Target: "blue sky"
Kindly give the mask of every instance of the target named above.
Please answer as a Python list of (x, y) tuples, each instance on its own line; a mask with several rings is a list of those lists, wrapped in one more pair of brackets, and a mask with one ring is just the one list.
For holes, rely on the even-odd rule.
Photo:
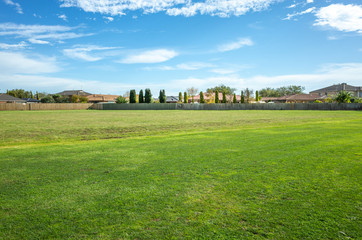
[(5, 0), (0, 0), (0, 92), (15, 88), (52, 93), (74, 89), (82, 89), (91, 93), (122, 94), (130, 89), (150, 88), (155, 96), (160, 89), (165, 89), (167, 95), (175, 94), (193, 86), (201, 90), (221, 84), (227, 85), (240, 90), (247, 87), (256, 90), (266, 87), (278, 87), (288, 85), (303, 85), (308, 91), (343, 82), (353, 85), (362, 86), (362, 4), (359, 0), (210, 0)]

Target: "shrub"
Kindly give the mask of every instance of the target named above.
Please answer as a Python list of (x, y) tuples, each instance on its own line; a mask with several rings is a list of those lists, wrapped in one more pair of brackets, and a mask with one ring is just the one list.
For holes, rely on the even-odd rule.
[(200, 103), (205, 103), (203, 92), (201, 90), (200, 95)]
[(223, 100), (222, 98), (222, 103), (226, 103), (227, 102), (226, 95), (225, 91), (222, 92)]
[(315, 100), (314, 103), (323, 103), (323, 102), (319, 100)]
[(341, 91), (335, 96), (334, 100), (339, 103), (350, 103), (350, 101), (352, 97), (351, 93), (350, 93), (346, 91)]
[(215, 103), (219, 103), (219, 92), (217, 89), (215, 92)]
[(79, 96), (75, 95), (72, 95), (71, 100), (72, 103), (77, 103), (79, 99)]
[(80, 96), (79, 99), (80, 102), (83, 103), (88, 103), (88, 98), (84, 96)]
[(139, 95), (139, 103), (144, 103), (144, 101), (143, 90), (140, 90)]
[(41, 103), (55, 103), (55, 102), (52, 96), (51, 95), (47, 95), (49, 96), (46, 96), (42, 98), (41, 98), (40, 102), (41, 100)]
[(120, 96), (116, 98), (116, 103), (118, 104), (127, 103), (127, 99), (122, 96)]
[(145, 88), (145, 103), (151, 103), (152, 101), (152, 96), (151, 91), (148, 87), (146, 90)]
[(129, 97), (130, 101), (129, 99), (130, 103), (136, 103), (136, 92), (133, 88), (133, 90), (130, 90), (130, 99)]

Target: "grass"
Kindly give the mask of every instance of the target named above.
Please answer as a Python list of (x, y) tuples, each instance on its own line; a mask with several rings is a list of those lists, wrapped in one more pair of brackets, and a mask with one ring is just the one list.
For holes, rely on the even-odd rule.
[(362, 129), (361, 112), (332, 111), (47, 111), (35, 112), (0, 112), (0, 239), (230, 239), (362, 239), (361, 225), (362, 195), (361, 187)]

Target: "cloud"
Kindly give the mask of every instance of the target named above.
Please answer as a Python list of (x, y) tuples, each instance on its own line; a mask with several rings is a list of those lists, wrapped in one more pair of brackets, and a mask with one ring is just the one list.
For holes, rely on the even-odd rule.
[(29, 25), (10, 23), (0, 23), (0, 36), (13, 36), (19, 38), (23, 38), (28, 39), (30, 43), (43, 44), (50, 43), (51, 40), (57, 40), (57, 41), (61, 40), (77, 38), (93, 35), (91, 34), (80, 34), (72, 32), (79, 27), (72, 27), (56, 25)]
[(307, 0), (307, 3), (313, 3), (315, 1), (313, 0)]
[(174, 66), (167, 66), (149, 67), (145, 67), (144, 70), (155, 70), (166, 71), (185, 70), (191, 71), (196, 70), (201, 70), (199, 69), (214, 67), (214, 65), (208, 63), (200, 62), (187, 62), (189, 63), (184, 63), (178, 64)]
[(316, 26), (330, 27), (340, 31), (349, 32), (355, 32), (362, 33), (362, 5), (355, 5), (351, 4), (347, 5), (339, 4), (332, 4), (328, 6), (320, 8), (315, 15), (317, 18), (314, 24)]
[(119, 62), (129, 64), (140, 63), (158, 63), (167, 61), (177, 56), (178, 54), (177, 52), (173, 50), (163, 49), (158, 49), (156, 50), (151, 50), (136, 54), (128, 56)]
[(223, 52), (235, 50), (241, 48), (245, 46), (252, 46), (254, 44), (252, 40), (249, 38), (241, 38), (237, 40), (237, 41), (224, 44), (219, 46), (218, 49), (219, 52)]
[(89, 62), (98, 61), (104, 58), (100, 55), (93, 56), (88, 53), (96, 51), (101, 51), (114, 49), (117, 47), (104, 47), (92, 45), (87, 45), (83, 46), (81, 45), (77, 45), (70, 49), (65, 49), (63, 50), (63, 54), (71, 58), (84, 60)]
[(115, 19), (112, 17), (105, 17), (104, 15), (103, 19), (108, 20), (106, 21), (111, 22)]
[[(30, 74), (49, 73), (53, 73), (59, 71), (59, 69), (56, 64), (55, 58), (37, 57), (36, 56), (28, 57), (21, 53), (5, 52), (0, 52), (0, 71), (3, 74)], [(11, 81), (11, 79), (8, 80)]]
[(282, 20), (289, 20), (297, 16), (300, 16), (306, 14), (315, 12), (316, 8), (314, 7), (310, 7), (312, 8), (309, 8), (305, 10), (300, 12), (296, 12), (292, 14), (287, 14), (287, 17)]
[(20, 4), (18, 3), (16, 3), (11, 0), (4, 0), (4, 2), (8, 5), (14, 6), (17, 12), (17, 13), (22, 14), (23, 14), (23, 11)]
[(7, 49), (5, 50), (12, 49), (16, 50), (18, 49), (22, 49), (26, 47), (28, 45), (23, 41), (18, 44), (12, 44), (0, 43), (0, 49)]
[(67, 21), (67, 16), (64, 14), (60, 15), (58, 15), (58, 18), (63, 19), (65, 21)]
[(272, 4), (281, 0), (206, 0), (202, 1), (194, 0), (156, 0), (158, 1), (150, 0), (59, 0), (62, 2), (61, 7), (77, 7), (82, 9), (87, 12), (115, 15), (124, 15), (128, 12), (133, 11), (142, 11), (146, 14), (153, 13), (164, 12), (169, 15), (174, 16), (182, 15), (187, 17), (197, 15), (195, 14), (209, 15), (223, 17), (243, 15), (250, 11), (260, 11), (268, 8)]

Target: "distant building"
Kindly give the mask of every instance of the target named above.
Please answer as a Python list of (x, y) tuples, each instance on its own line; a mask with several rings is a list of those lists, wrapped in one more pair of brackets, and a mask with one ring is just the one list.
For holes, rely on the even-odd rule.
[(296, 94), (287, 96), (277, 97), (263, 97), (262, 96), (261, 101), (266, 102), (285, 103), (309, 103), (313, 102), (317, 100), (323, 101), (323, 97), (319, 96), (319, 94), (315, 93), (311, 93), (309, 94)]
[(166, 96), (166, 103), (177, 103), (179, 101), (179, 97), (177, 96)]
[(82, 96), (86, 97), (87, 96), (92, 95), (92, 93), (89, 93), (82, 90), (66, 90), (64, 91), (59, 93), (55, 93), (62, 96), (67, 97), (68, 97), (70, 100), (73, 95)]
[(40, 100), (39, 100), (32, 98), (23, 98), (23, 100), (24, 100), (28, 103), (40, 103)]
[(93, 95), (88, 95), (87, 98), (89, 103), (95, 103), (108, 102), (112, 102), (114, 103), (119, 96), (120, 95), (111, 95), (95, 94), (91, 94)]
[(4, 93), (0, 93), (0, 103), (26, 103), (26, 101), (22, 99), (14, 97), (10, 95)]
[(349, 92), (354, 96), (360, 98), (362, 97), (362, 87), (360, 86), (353, 86), (349, 85), (346, 83), (340, 83), (342, 84), (338, 84), (327, 87), (309, 92), (312, 94), (319, 94), (320, 97), (327, 96), (331, 96), (335, 95), (339, 92), (341, 91), (345, 91)]

